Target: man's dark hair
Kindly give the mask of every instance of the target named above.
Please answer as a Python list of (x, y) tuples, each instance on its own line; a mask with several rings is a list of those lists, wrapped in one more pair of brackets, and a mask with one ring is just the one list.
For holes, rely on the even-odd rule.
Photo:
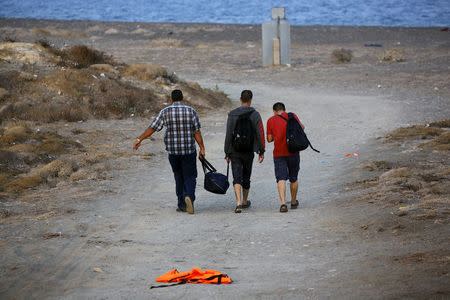
[(171, 94), (171, 97), (172, 101), (182, 101), (183, 99), (183, 95), (182, 91), (177, 89), (178, 90), (173, 90)]
[(285, 105), (281, 102), (276, 102), (273, 106), (273, 111), (277, 111), (276, 112), (280, 111), (284, 111), (286, 110)]
[(253, 96), (252, 91), (250, 90), (243, 90), (241, 94), (241, 98), (240, 98), (242, 102), (246, 103), (251, 101)]

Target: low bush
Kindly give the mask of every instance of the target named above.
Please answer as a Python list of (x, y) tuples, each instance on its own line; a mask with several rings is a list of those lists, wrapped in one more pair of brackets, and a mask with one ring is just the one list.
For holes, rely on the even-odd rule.
[(388, 62), (403, 62), (405, 61), (404, 52), (403, 50), (396, 48), (391, 48), (393, 49), (388, 49), (384, 52), (380, 58), (381, 61)]
[(126, 67), (123, 72), (123, 75), (127, 76), (131, 76), (144, 81), (149, 80), (153, 80), (159, 77), (165, 77), (169, 76), (167, 70), (163, 67), (158, 65), (148, 64), (133, 64)]
[(442, 120), (430, 123), (429, 125), (432, 127), (445, 128), (450, 128), (450, 119), (444, 119), (446, 120)]
[(443, 151), (449, 151), (450, 149), (450, 132), (445, 132), (432, 140), (426, 143), (420, 144), (421, 148), (430, 148), (434, 150)]
[(37, 42), (51, 53), (61, 58), (59, 65), (67, 67), (76, 68), (86, 68), (91, 65), (98, 64), (109, 64), (113, 65), (115, 63), (111, 56), (105, 54), (105, 53), (89, 47), (85, 45), (75, 45), (68, 48), (62, 49), (58, 49), (53, 47), (45, 40), (41, 40)]
[(400, 140), (410, 138), (427, 138), (436, 136), (440, 135), (443, 131), (443, 129), (434, 127), (428, 127), (421, 125), (415, 125), (417, 126), (413, 126), (404, 128), (400, 128), (393, 131), (385, 137), (389, 140)]
[(332, 52), (332, 58), (333, 62), (338, 63), (348, 63), (352, 60), (353, 56), (353, 54), (351, 50), (342, 48), (341, 49), (337, 49)]
[(11, 193), (20, 193), (28, 189), (36, 187), (43, 183), (45, 180), (41, 176), (37, 175), (32, 175), (28, 176), (20, 177), (11, 181), (5, 185), (5, 191)]

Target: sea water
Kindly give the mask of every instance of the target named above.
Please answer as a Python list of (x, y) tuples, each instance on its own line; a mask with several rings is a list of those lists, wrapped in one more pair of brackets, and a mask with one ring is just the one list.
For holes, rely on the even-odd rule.
[(79, 20), (118, 21), (162, 22), (194, 23), (259, 24), (270, 19), (270, 9), (275, 6), (282, 6), (287, 8), (287, 17), (292, 24), (299, 25), (351, 25), (374, 26), (404, 26), (415, 27), (444, 26), (450, 25), (450, 0), (318, 0), (298, 1), (294, 0), (272, 1), (244, 0), (240, 1), (222, 0), (191, 0), (187, 1), (179, 0), (0, 0), (0, 17), (7, 18), (23, 18)]

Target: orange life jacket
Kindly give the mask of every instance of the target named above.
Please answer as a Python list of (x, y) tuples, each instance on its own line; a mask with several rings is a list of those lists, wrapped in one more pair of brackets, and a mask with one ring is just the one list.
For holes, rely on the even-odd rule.
[[(186, 283), (203, 284), (228, 284), (232, 283), (232, 279), (228, 275), (216, 270), (196, 268), (194, 268), (188, 271), (180, 272), (175, 269), (173, 269), (162, 275), (156, 278), (156, 282), (167, 283), (173, 283), (182, 284)], [(167, 284), (162, 286), (153, 286), (150, 288), (163, 287), (168, 286)]]

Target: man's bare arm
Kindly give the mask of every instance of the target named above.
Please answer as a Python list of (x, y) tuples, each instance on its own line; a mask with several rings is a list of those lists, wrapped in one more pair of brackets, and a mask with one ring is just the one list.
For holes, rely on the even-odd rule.
[(194, 138), (197, 143), (198, 144), (200, 149), (199, 150), (199, 156), (205, 156), (205, 148), (201, 132), (200, 130), (196, 130), (194, 134)]
[(141, 143), (143, 140), (148, 138), (152, 136), (152, 135), (156, 130), (153, 128), (149, 127), (136, 139), (133, 145), (133, 149), (136, 150), (140, 147)]

